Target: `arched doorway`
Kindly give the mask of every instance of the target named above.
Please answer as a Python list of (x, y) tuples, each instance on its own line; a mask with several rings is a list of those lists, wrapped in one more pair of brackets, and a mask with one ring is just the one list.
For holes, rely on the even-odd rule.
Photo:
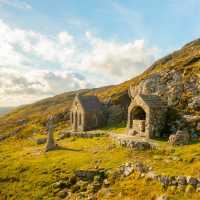
[(138, 106), (135, 107), (134, 106), (130, 114), (130, 129), (132, 129), (132, 134), (135, 135), (139, 134), (141, 136), (145, 136), (145, 132), (146, 120), (146, 113), (142, 107)]

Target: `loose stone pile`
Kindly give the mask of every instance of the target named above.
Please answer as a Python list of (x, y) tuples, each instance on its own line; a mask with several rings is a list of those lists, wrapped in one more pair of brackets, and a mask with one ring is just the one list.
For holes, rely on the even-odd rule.
[(130, 149), (145, 150), (151, 150), (156, 148), (155, 145), (147, 141), (139, 140), (135, 140), (129, 137), (118, 136), (117, 134), (110, 134), (110, 135), (114, 142), (115, 142), (119, 145), (123, 147), (130, 148)]
[(53, 191), (56, 195), (57, 196), (62, 199), (66, 197), (70, 197), (69, 198), (73, 195), (74, 195), (78, 198), (75, 199), (96, 199), (95, 194), (101, 189), (104, 184), (104, 181), (106, 177), (106, 173), (104, 169), (95, 169), (91, 170), (78, 170), (73, 173), (75, 174), (64, 180), (61, 180), (52, 184), (51, 187)]
[(192, 192), (197, 191), (195, 192), (200, 192), (200, 178), (196, 178), (191, 176), (172, 176), (160, 175), (153, 171), (152, 168), (139, 162), (137, 163), (128, 163), (124, 164), (117, 169), (121, 175), (121, 176), (125, 177), (130, 175), (135, 172), (139, 174), (139, 175), (147, 180), (151, 180), (158, 181), (164, 189), (167, 189), (169, 187), (174, 189), (175, 190), (184, 191), (188, 193), (188, 192)]
[[(80, 170), (75, 171), (73, 175), (64, 179), (60, 180), (56, 182), (51, 185), (52, 192), (58, 197), (62, 199), (66, 197), (76, 197), (76, 199), (83, 199), (98, 200), (98, 193), (103, 191), (110, 186), (116, 182), (116, 181), (134, 174), (138, 177), (143, 178), (147, 181), (158, 181), (165, 190), (170, 189), (184, 191), (188, 193), (193, 192), (200, 192), (200, 179), (194, 177), (188, 176), (172, 176), (160, 175), (153, 171), (151, 167), (141, 162), (132, 163), (134, 162), (128, 162), (114, 169), (108, 170), (102, 169)], [(169, 198), (165, 196), (161, 196), (156, 199), (161, 200), (168, 200)]]

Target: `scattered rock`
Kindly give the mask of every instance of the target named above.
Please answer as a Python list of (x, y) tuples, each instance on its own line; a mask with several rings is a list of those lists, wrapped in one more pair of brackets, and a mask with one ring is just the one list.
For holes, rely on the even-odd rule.
[(69, 188), (71, 184), (70, 183), (69, 181), (59, 180), (61, 181), (56, 182), (51, 186), (54, 188), (59, 188), (60, 189)]
[(0, 141), (2, 141), (8, 137), (5, 135), (0, 135)]
[(149, 167), (140, 162), (138, 162), (134, 165), (136, 166), (134, 167), (137, 172), (142, 173), (147, 173), (149, 171)]
[(21, 119), (17, 121), (17, 125), (24, 125), (29, 121), (26, 119)]
[(64, 198), (68, 195), (67, 191), (63, 190), (64, 191), (59, 191), (57, 194), (57, 196), (63, 199)]
[(196, 187), (196, 186), (198, 182), (198, 180), (196, 178), (189, 176), (186, 178), (188, 184), (192, 185), (192, 186)]
[(106, 178), (103, 182), (103, 184), (105, 187), (109, 187), (110, 185), (110, 181), (107, 179)]
[(199, 111), (200, 109), (200, 96), (196, 96), (191, 99), (189, 105), (188, 103), (188, 107), (194, 110)]
[(36, 140), (36, 142), (38, 145), (45, 144), (47, 142), (47, 138), (40, 138)]
[(121, 166), (121, 170), (123, 174), (125, 177), (128, 176), (133, 173), (134, 169), (134, 167), (132, 163), (124, 163), (126, 164)]
[(170, 178), (167, 176), (160, 176), (159, 179), (160, 182), (163, 187), (166, 188), (169, 186), (170, 182)]
[(59, 137), (59, 139), (62, 139), (60, 140), (67, 138), (71, 136), (71, 132), (67, 131), (63, 131), (63, 133), (62, 131)]
[(178, 185), (182, 185), (183, 186), (187, 184), (187, 182), (186, 177), (182, 176), (178, 176), (177, 179)]

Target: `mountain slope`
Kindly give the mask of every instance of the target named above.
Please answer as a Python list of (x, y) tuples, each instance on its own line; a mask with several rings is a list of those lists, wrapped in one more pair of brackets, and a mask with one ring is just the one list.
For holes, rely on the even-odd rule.
[[(80, 93), (97, 95), (105, 104), (109, 102), (109, 106), (118, 105), (123, 112), (120, 120), (125, 120), (126, 112), (127, 107), (130, 101), (128, 97), (128, 89), (131, 84), (132, 86), (132, 92), (142, 91), (145, 93), (156, 93), (163, 97), (168, 103), (174, 107), (187, 113), (199, 114), (199, 110), (195, 108), (195, 106), (189, 108), (188, 104), (195, 104), (195, 100), (198, 105), (198, 97), (200, 89), (199, 87), (200, 75), (200, 39), (199, 39), (187, 44), (179, 50), (157, 61), (142, 74), (132, 79), (121, 84), (94, 89), (83, 90), (79, 91)], [(43, 100), (33, 104), (22, 107), (7, 115), (0, 118), (0, 132), (5, 134), (11, 131), (15, 127), (22, 129), (26, 129), (29, 126), (35, 126), (35, 124), (41, 128), (42, 128), (49, 114), (57, 115), (58, 122), (67, 121), (69, 118), (69, 109), (76, 92), (68, 92), (63, 94)], [(21, 123), (21, 121), (26, 121), (26, 123)]]
[(8, 113), (14, 109), (13, 107), (0, 107), (0, 116), (4, 115)]

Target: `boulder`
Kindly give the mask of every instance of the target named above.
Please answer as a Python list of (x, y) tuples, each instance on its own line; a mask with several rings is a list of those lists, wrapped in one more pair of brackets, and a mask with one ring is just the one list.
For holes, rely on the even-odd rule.
[(57, 194), (57, 196), (61, 198), (62, 199), (64, 199), (66, 196), (67, 198), (68, 192), (64, 190), (63, 191), (59, 191)]
[(146, 165), (140, 162), (137, 162), (134, 167), (137, 172), (142, 173), (147, 173), (149, 171), (149, 167)]
[(5, 135), (0, 135), (0, 141), (2, 141), (8, 137)]
[(197, 97), (194, 97), (191, 99), (189, 104), (188, 105), (189, 108), (197, 111), (200, 111), (200, 96), (195, 96)]
[(184, 131), (177, 131), (176, 134), (174, 134), (170, 135), (169, 140), (168, 142), (173, 145), (184, 145), (189, 144), (190, 140), (190, 136), (188, 132)]
[(59, 139), (62, 139), (67, 138), (71, 136), (71, 132), (69, 131), (65, 131), (61, 132), (61, 133), (59, 137)]
[(196, 187), (197, 183), (198, 185), (198, 180), (196, 178), (189, 176), (185, 179), (187, 179), (187, 183), (195, 187)]
[(40, 138), (36, 140), (36, 142), (38, 145), (45, 144), (47, 142), (47, 138)]
[(177, 179), (178, 185), (179, 185), (183, 186), (187, 184), (187, 182), (186, 177), (182, 176), (178, 176)]
[(160, 175), (159, 180), (161, 184), (164, 188), (168, 187), (170, 184), (170, 177), (166, 176), (161, 176)]
[(120, 166), (120, 169), (124, 177), (125, 176), (126, 177), (132, 174), (134, 170), (134, 168), (133, 163), (125, 163), (124, 165)]
[(20, 119), (18, 120), (17, 121), (17, 125), (24, 125), (28, 123), (28, 120), (26, 119)]

